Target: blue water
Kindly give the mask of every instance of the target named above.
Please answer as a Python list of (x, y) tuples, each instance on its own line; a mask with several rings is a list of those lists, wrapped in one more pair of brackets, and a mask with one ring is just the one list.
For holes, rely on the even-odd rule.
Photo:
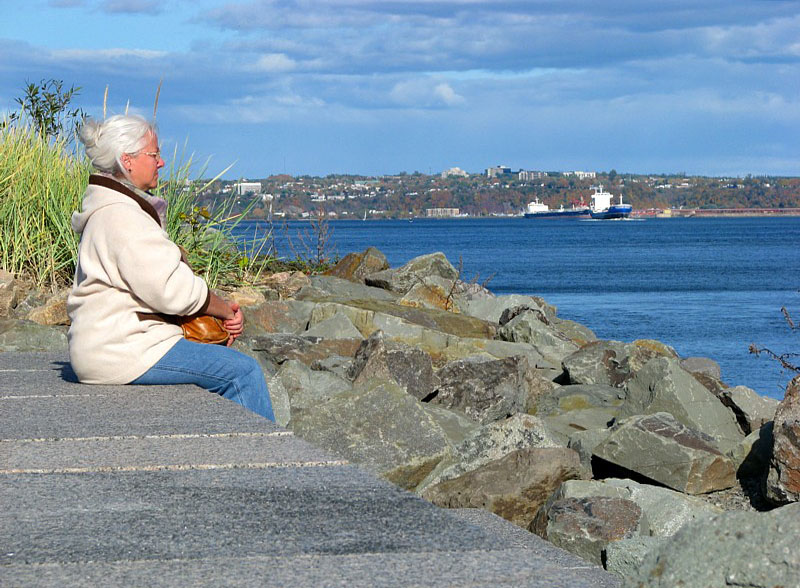
[[(512, 218), (393, 221), (331, 221), (332, 241), (339, 256), (374, 245), (384, 253), (392, 266), (401, 265), (416, 255), (442, 250), (455, 266), (463, 259), (463, 277), (468, 280), (478, 276), (479, 282), (491, 277), (487, 287), (497, 294), (515, 293), (539, 295), (559, 308), (559, 317), (573, 319), (592, 328), (600, 338), (630, 341), (640, 338), (656, 339), (673, 346), (681, 356), (709, 356), (721, 365), (723, 378), (729, 385), (746, 385), (765, 395), (780, 398), (791, 374), (781, 370), (775, 361), (748, 353), (750, 342), (781, 353), (799, 351), (800, 332), (790, 330), (779, 309), (784, 305), (800, 324), (800, 254), (800, 218), (757, 218), (650, 219), (642, 221), (580, 221)], [(259, 234), (265, 225), (249, 221), (242, 228), (247, 239)], [(309, 225), (299, 222), (287, 225), (296, 249), (300, 247), (296, 233)], [(279, 231), (277, 244), (280, 255), (291, 256), (285, 234)]]

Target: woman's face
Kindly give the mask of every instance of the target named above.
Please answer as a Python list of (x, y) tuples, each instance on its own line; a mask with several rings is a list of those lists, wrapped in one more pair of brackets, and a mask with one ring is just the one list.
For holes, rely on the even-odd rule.
[(165, 165), (164, 161), (161, 157), (160, 150), (158, 144), (158, 137), (154, 134), (149, 134), (147, 142), (139, 151), (129, 154), (124, 154), (122, 158), (123, 163), (126, 167), (130, 181), (138, 188), (142, 190), (150, 190), (155, 188), (158, 183), (158, 170)]

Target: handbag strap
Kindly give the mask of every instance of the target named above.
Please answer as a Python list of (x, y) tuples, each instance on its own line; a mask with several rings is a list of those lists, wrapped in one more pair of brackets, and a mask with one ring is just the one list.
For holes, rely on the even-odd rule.
[(145, 212), (161, 227), (161, 220), (155, 208), (148, 202), (129, 188), (120, 182), (109, 177), (96, 174), (92, 174), (89, 178), (89, 184), (104, 187), (121, 193), (133, 199), (141, 208)]

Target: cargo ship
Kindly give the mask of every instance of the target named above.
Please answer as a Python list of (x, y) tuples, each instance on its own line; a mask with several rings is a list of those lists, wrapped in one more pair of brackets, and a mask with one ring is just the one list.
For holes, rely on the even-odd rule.
[(570, 218), (574, 219), (583, 218), (589, 218), (591, 209), (587, 206), (577, 206), (573, 205), (572, 208), (565, 209), (563, 205), (557, 210), (550, 210), (548, 206), (541, 202), (538, 198), (534, 201), (528, 203), (526, 210), (524, 214), (525, 218), (546, 218), (550, 219), (561, 218)]
[(590, 211), (590, 215), (592, 219), (604, 220), (617, 219), (624, 219), (629, 217), (632, 211), (632, 205), (623, 203), (621, 194), (618, 204), (612, 204), (612, 194), (604, 191), (602, 184), (598, 187), (594, 187), (595, 192), (592, 195), (592, 205)]

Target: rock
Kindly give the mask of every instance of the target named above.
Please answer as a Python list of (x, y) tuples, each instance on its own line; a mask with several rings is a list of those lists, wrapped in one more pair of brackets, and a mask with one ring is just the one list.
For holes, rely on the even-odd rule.
[(558, 363), (567, 356), (577, 351), (578, 347), (568, 338), (542, 320), (545, 316), (541, 311), (525, 310), (501, 326), (498, 332), (498, 337), (506, 341), (531, 343), (547, 358)]
[(549, 320), (555, 317), (556, 311), (555, 307), (548, 305), (540, 298), (515, 294), (492, 297), (481, 297), (473, 299), (459, 299), (459, 307), (462, 313), (493, 323), (499, 324), (504, 311), (518, 307), (542, 311)]
[(598, 496), (581, 498), (566, 498), (549, 503), (538, 512), (530, 527), (531, 531), (554, 544), (598, 565), (602, 565), (603, 554), (608, 544), (622, 539), (649, 534), (649, 524), (646, 517), (638, 505), (632, 501), (621, 498)]
[(327, 357), (317, 360), (312, 361), (310, 365), (310, 369), (317, 371), (323, 371), (331, 373), (345, 379), (349, 379), (347, 375), (354, 358), (334, 354)]
[(70, 321), (67, 312), (66, 300), (70, 290), (65, 290), (52, 296), (42, 305), (31, 310), (26, 317), (29, 320), (41, 325), (51, 326), (60, 325), (69, 325)]
[(387, 340), (381, 331), (376, 331), (360, 345), (350, 369), (348, 376), (357, 386), (373, 380), (386, 380), (394, 383), (419, 400), (424, 400), (432, 394), (437, 380), (434, 376), (431, 357), (422, 350), (400, 343)]
[(362, 335), (349, 319), (344, 314), (337, 314), (327, 319), (311, 325), (308, 330), (303, 333), (304, 336), (318, 337), (325, 339), (363, 339)]
[(245, 328), (247, 334), (282, 333), (299, 333), (305, 331), (309, 323), (314, 303), (289, 300), (285, 301), (267, 301), (256, 307), (248, 310), (245, 314)]
[(610, 434), (610, 429), (605, 428), (575, 431), (570, 434), (567, 441), (567, 447), (577, 452), (580, 458), (582, 466), (587, 474), (587, 478), (595, 477), (592, 467), (592, 458), (594, 450), (601, 442), (605, 441)]
[(0, 351), (15, 351), (20, 352), (43, 351), (68, 351), (66, 332), (66, 328), (57, 326), (43, 326), (28, 320), (6, 319), (0, 319)]
[(290, 298), (294, 296), (298, 291), (309, 283), (309, 277), (302, 272), (298, 271), (292, 272), (280, 272), (265, 277), (262, 281), (267, 288), (277, 291), (282, 299)]
[(731, 458), (737, 468), (737, 477), (741, 479), (746, 478), (755, 478), (762, 480), (766, 478), (772, 454), (774, 441), (773, 434), (773, 422), (768, 422), (747, 436), (732, 453)]
[(800, 498), (800, 376), (796, 376), (788, 384), (784, 398), (780, 403), (775, 414), (773, 429), (773, 451), (767, 480), (766, 495), (769, 500), (775, 503), (797, 502)]
[(414, 489), (448, 452), (448, 438), (437, 421), (438, 416), (427, 411), (425, 406), (406, 393), (403, 389), (390, 383), (379, 382), (372, 387), (343, 394), (303, 411), (293, 418), (293, 430), (298, 436), (320, 447), (364, 466), (403, 488)]
[(423, 491), (423, 497), (437, 505), (448, 508), (484, 508), (523, 528), (527, 528), (538, 510), (548, 497), (563, 481), (580, 475), (580, 466), (577, 454), (567, 448), (532, 448), (516, 450), (495, 461), (490, 462), (457, 478), (444, 481)]
[(563, 365), (569, 384), (601, 384), (620, 388), (630, 379), (651, 359), (657, 357), (677, 358), (677, 355), (673, 349), (656, 341), (646, 340), (638, 340), (628, 345), (618, 341), (594, 341), (587, 344), (563, 360)]
[(269, 393), (276, 424), (283, 427), (288, 427), (291, 419), (291, 406), (288, 393), (281, 380), (276, 374), (269, 376), (265, 373)]
[(638, 415), (615, 424), (611, 429), (609, 437), (595, 448), (594, 455), (604, 460), (679, 491), (691, 494), (700, 494), (732, 487), (735, 483), (735, 471), (733, 463), (721, 454), (715, 446), (713, 439), (703, 433), (689, 428), (679, 422), (669, 413), (658, 413), (649, 415)]
[(227, 293), (224, 297), (236, 303), (241, 307), (245, 308), (250, 307), (256, 307), (267, 301), (264, 293), (253, 287), (242, 287)]
[(333, 276), (355, 282), (363, 282), (365, 276), (390, 268), (389, 264), (385, 255), (376, 248), (370, 247), (360, 253), (349, 253), (343, 258), (332, 268), (325, 272), (325, 275)]
[(456, 313), (460, 312), (453, 297), (453, 293), (456, 281), (433, 276), (424, 279), (411, 287), (409, 291), (402, 296), (397, 302), (402, 305), (421, 308), (429, 308), (442, 310)]
[(625, 580), (624, 587), (631, 588), (645, 586), (656, 588), (672, 588), (676, 586), (745, 586), (755, 588), (767, 588), (797, 586), (800, 575), (800, 552), (797, 548), (797, 537), (800, 533), (800, 505), (793, 504), (765, 513), (743, 512), (726, 512), (707, 519), (689, 524), (672, 538), (646, 556), (641, 566)]
[(574, 321), (566, 319), (561, 319), (554, 316), (551, 320), (551, 326), (557, 331), (574, 343), (576, 346), (581, 347), (586, 344), (597, 340), (595, 333), (589, 328)]
[(413, 286), (429, 276), (436, 276), (455, 281), (459, 276), (458, 271), (451, 265), (444, 254), (440, 252), (415, 257), (401, 267), (394, 270), (386, 270), (368, 275), (364, 278), (367, 285), (386, 288), (400, 294), (406, 294)]
[(746, 436), (757, 430), (766, 423), (773, 420), (779, 403), (774, 399), (758, 395), (755, 391), (745, 386), (735, 386), (723, 390), (719, 396), (722, 403), (732, 411), (741, 429)]
[(13, 274), (0, 269), (0, 318), (4, 318), (12, 315), (12, 311), (18, 303), (21, 292), (21, 284), (14, 278)]
[(677, 360), (665, 358), (657, 358), (649, 361), (626, 385), (628, 395), (620, 413), (621, 416), (667, 412), (688, 427), (704, 433), (714, 438), (719, 448), (723, 453), (727, 453), (737, 446), (744, 436), (739, 427), (732, 412), (728, 409), (690, 374), (681, 368)]
[(250, 349), (271, 366), (270, 372), (273, 373), (277, 371), (279, 365), (290, 359), (294, 359), (310, 366), (313, 362), (324, 359), (332, 355), (351, 356), (355, 354), (362, 340), (352, 339), (326, 340), (315, 337), (306, 337), (278, 333), (266, 335), (241, 337), (238, 342)]
[(450, 457), (442, 461), (419, 486), (416, 491), (420, 492), (442, 481), (455, 478), (505, 456), (516, 450), (534, 448), (550, 448), (559, 446), (550, 436), (540, 419), (529, 415), (517, 414), (504, 420), (495, 422), (476, 428), (455, 447)]
[(291, 414), (326, 402), (338, 396), (352, 391), (353, 387), (351, 382), (332, 373), (312, 370), (304, 364), (295, 360), (289, 360), (282, 364), (276, 375), (281, 382), (288, 395)]
[(588, 430), (608, 428), (613, 420), (618, 416), (625, 394), (623, 390), (603, 385), (569, 385), (556, 388), (538, 398), (534, 413), (542, 418), (551, 432), (564, 446), (575, 432)]
[(369, 286), (334, 276), (311, 276), (309, 283), (295, 294), (295, 298), (299, 300), (318, 301), (337, 301), (347, 303), (354, 300), (364, 300), (395, 301), (399, 295), (386, 290)]
[(721, 370), (718, 363), (711, 359), (703, 357), (689, 357), (681, 360), (680, 363), (681, 367), (687, 371), (694, 374), (703, 374), (717, 380), (721, 380)]
[(660, 547), (668, 540), (664, 537), (648, 536), (635, 536), (628, 538), (624, 538), (610, 543), (606, 546), (604, 566), (608, 572), (612, 573), (622, 578), (630, 577), (637, 573), (646, 556)]
[(475, 360), (460, 360), (448, 363), (436, 373), (439, 383), (434, 392), (426, 401), (453, 410), (460, 411), (477, 422), (486, 423), (503, 419), (525, 409), (530, 390), (534, 385), (534, 376), (529, 363), (525, 357), (519, 356), (498, 360), (483, 361)]
[(566, 498), (582, 498), (601, 496), (631, 500), (639, 506), (649, 522), (650, 533), (655, 536), (666, 537), (672, 536), (681, 528), (690, 522), (717, 514), (722, 511), (704, 500), (659, 486), (638, 483), (629, 479), (610, 478), (605, 480), (573, 480), (564, 482), (549, 499), (548, 504)]

